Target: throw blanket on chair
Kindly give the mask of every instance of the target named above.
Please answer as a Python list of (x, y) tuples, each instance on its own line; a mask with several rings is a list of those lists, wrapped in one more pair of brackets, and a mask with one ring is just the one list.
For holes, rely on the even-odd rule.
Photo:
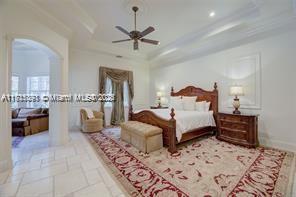
[(88, 108), (83, 108), (86, 112), (87, 113), (87, 117), (88, 119), (92, 119), (95, 118), (94, 114), (92, 110)]

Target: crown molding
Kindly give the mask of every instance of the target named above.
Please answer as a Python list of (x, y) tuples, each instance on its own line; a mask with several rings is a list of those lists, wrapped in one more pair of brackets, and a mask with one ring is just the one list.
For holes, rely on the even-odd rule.
[(51, 14), (46, 11), (41, 7), (31, 0), (26, 0), (28, 1), (18, 1), (22, 3), (22, 5), (30, 9), (31, 13), (35, 14), (36, 17), (35, 18), (41, 22), (46, 25), (54, 31), (59, 34), (60, 34), (66, 38), (71, 38), (73, 33), (70, 27), (63, 23)]
[(293, 14), (283, 11), (283, 13), (272, 18), (267, 19), (264, 21), (259, 21), (250, 25), (248, 28), (243, 28), (236, 32), (227, 32), (221, 35), (217, 35), (212, 37), (208, 39), (202, 43), (196, 43), (189, 48), (189, 50), (186, 50), (186, 46), (178, 51), (172, 53), (170, 56), (155, 60), (150, 62), (151, 67), (168, 66), (184, 62), (224, 50), (235, 47), (252, 42), (271, 36), (286, 32), (292, 29), (294, 30), (296, 27), (296, 18)]
[(253, 0), (251, 3), (229, 15), (225, 17), (206, 27), (190, 33), (163, 47), (148, 54), (148, 60), (152, 61), (167, 55), (172, 51), (176, 51), (187, 45), (197, 41), (202, 40), (220, 33), (246, 22), (258, 16), (260, 12), (261, 0)]
[(83, 46), (81, 45), (73, 45), (71, 46), (71, 50), (86, 51), (99, 53), (110, 56), (114, 57), (117, 56), (122, 56), (123, 59), (126, 59), (138, 61), (147, 63), (147, 56), (139, 52), (135, 52), (133, 51), (131, 52), (126, 50), (122, 50), (122, 48), (117, 47), (101, 42), (93, 40), (89, 40), (91, 41), (87, 41)]
[(63, 3), (65, 7), (72, 11), (75, 16), (74, 18), (73, 16), (73, 20), (75, 20), (87, 30), (87, 32), (91, 34), (92, 35), (94, 34), (98, 26), (98, 25), (94, 19), (88, 14), (80, 4), (73, 0), (69, 0), (65, 1), (59, 1), (59, 3)]
[[(94, 19), (80, 6), (80, 4), (73, 0), (69, 0), (65, 1), (59, 1), (59, 3), (66, 7), (74, 13), (75, 13), (75, 17), (73, 17), (73, 21), (74, 20), (79, 24), (80, 24), (83, 29), (85, 29), (88, 34), (90, 34), (89, 38), (93, 35), (98, 27), (98, 25)], [(62, 22), (58, 19), (52, 14), (50, 13), (40, 5), (32, 0), (26, 0), (28, 1), (23, 1), (23, 4), (32, 9), (32, 11), (38, 11), (39, 16), (37, 17), (41, 16), (42, 23), (49, 23), (50, 20), (51, 22), (56, 24), (50, 25), (50, 28), (56, 29), (55, 25), (57, 25), (64, 28), (64, 32), (66, 31), (68, 36), (66, 37), (70, 38), (69, 34), (71, 36), (73, 32), (71, 28)], [(62, 32), (57, 32), (60, 33)]]

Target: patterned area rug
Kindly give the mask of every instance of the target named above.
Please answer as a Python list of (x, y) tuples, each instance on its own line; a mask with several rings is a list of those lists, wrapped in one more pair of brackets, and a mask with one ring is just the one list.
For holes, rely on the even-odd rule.
[(120, 132), (120, 128), (109, 128), (100, 133), (87, 134), (87, 136), (94, 146), (98, 153), (104, 160), (106, 164), (112, 171), (117, 179), (123, 186), (131, 196), (163, 196), (167, 197), (178, 196), (213, 196), (260, 196), (264, 197), (271, 196), (290, 196), (293, 180), (293, 173), (295, 166), (295, 157), (293, 153), (284, 152), (279, 150), (262, 148), (254, 149), (249, 149), (233, 145), (220, 141), (213, 137), (194, 140), (179, 146), (177, 154), (173, 155), (169, 154), (165, 148), (146, 155), (142, 154), (135, 148), (119, 139)]
[(24, 138), (25, 137), (12, 137), (12, 148), (18, 148), (20, 144)]

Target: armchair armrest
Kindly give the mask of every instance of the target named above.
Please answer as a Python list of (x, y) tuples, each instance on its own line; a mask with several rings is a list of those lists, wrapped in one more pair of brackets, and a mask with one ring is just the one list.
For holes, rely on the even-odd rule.
[(104, 114), (101, 112), (97, 111), (93, 111), (95, 118), (99, 119), (103, 119)]

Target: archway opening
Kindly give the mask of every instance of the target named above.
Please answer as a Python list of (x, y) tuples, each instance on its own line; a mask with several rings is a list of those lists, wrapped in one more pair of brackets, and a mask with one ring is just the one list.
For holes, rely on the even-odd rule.
[(56, 134), (57, 130), (57, 123), (55, 123), (54, 112), (57, 108), (56, 104), (49, 102), (50, 95), (59, 92), (59, 81), (61, 81), (61, 76), (59, 72), (61, 65), (61, 59), (58, 54), (42, 43), (28, 39), (15, 39), (12, 41), (11, 66), (11, 94), (15, 100), (11, 103), (12, 121), (12, 155), (13, 163), (19, 162), (30, 158), (30, 149), (43, 148), (50, 146), (52, 144), (57, 144)]

